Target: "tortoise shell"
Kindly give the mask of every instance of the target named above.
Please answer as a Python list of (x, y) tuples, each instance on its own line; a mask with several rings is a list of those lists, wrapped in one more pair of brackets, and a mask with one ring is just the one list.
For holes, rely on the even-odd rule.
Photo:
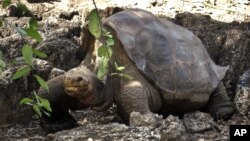
[(168, 93), (186, 94), (193, 93), (202, 93), (211, 94), (213, 90), (217, 87), (222, 78), (223, 78), (228, 67), (220, 67), (216, 65), (210, 57), (205, 48), (198, 37), (197, 37), (190, 31), (169, 21), (155, 17), (152, 13), (139, 9), (129, 9), (106, 18), (103, 22), (105, 26), (111, 27), (115, 31), (115, 35), (119, 39), (128, 56), (135, 64), (138, 69), (146, 76), (154, 82), (155, 86)]

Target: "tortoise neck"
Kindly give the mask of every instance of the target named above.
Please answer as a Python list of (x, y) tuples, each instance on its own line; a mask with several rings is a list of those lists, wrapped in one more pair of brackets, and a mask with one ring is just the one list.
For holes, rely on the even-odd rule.
[(105, 84), (104, 84), (99, 80), (97, 78), (97, 80), (102, 83), (102, 87), (101, 85), (97, 90), (96, 88), (95, 98), (96, 96), (96, 101), (98, 101), (98, 104), (97, 104), (91, 108), (94, 110), (97, 111), (102, 111), (106, 110), (110, 107), (112, 106), (114, 95), (115, 90), (113, 89), (117, 87), (116, 85), (119, 84), (116, 80), (112, 80), (114, 79), (110, 76), (108, 76)]
[(103, 105), (101, 104), (105, 103), (106, 95), (104, 91), (105, 91), (105, 84), (102, 83), (104, 82), (102, 82), (96, 77), (93, 78), (94, 87), (93, 94), (95, 101), (93, 105), (94, 107), (96, 106)]

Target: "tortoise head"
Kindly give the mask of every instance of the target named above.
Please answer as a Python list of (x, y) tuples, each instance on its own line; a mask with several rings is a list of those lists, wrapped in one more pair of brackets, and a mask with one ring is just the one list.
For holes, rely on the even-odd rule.
[(88, 106), (92, 106), (96, 102), (94, 92), (94, 83), (92, 78), (93, 74), (85, 67), (81, 66), (74, 68), (65, 73), (63, 81), (64, 81), (64, 90), (70, 97), (74, 97), (78, 99), (81, 103)]

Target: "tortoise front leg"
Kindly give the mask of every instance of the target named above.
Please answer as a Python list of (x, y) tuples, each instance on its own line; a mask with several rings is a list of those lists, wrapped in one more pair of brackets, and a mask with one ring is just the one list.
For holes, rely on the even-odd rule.
[(235, 110), (235, 109), (232, 103), (227, 95), (227, 93), (224, 86), (222, 82), (220, 82), (220, 83), (216, 89), (212, 94), (210, 97), (210, 99), (208, 104), (208, 108), (211, 115), (212, 116), (213, 116), (215, 120), (221, 119), (228, 120), (233, 114)]
[[(142, 75), (134, 69), (133, 73), (129, 73), (132, 75), (131, 76), (135, 79), (127, 81), (125, 80), (121, 80), (121, 87), (120, 92), (117, 92), (115, 96), (115, 101), (117, 106), (117, 110), (118, 114), (126, 124), (130, 124), (129, 123), (130, 114), (134, 111), (143, 114), (150, 112), (157, 112), (160, 110), (161, 106), (161, 101), (160, 96), (158, 92), (150, 83), (146, 81)], [(133, 70), (133, 69), (130, 69), (130, 71)]]
[(117, 110), (118, 114), (126, 124), (129, 124), (130, 113), (131, 113), (134, 111), (139, 112), (142, 114), (149, 112), (150, 112), (149, 106), (148, 103), (147, 93), (143, 85), (138, 81), (131, 81), (131, 82), (123, 86), (120, 94), (117, 95), (116, 100)]

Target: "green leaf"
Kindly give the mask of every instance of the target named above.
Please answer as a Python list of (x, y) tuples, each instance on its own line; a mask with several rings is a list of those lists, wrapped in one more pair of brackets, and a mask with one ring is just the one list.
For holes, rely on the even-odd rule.
[(114, 38), (113, 37), (110, 32), (109, 32), (105, 29), (103, 27), (103, 36), (110, 38)]
[(43, 113), (49, 117), (52, 115), (48, 112), (42, 109), (41, 108), (42, 113)]
[(116, 62), (115, 63), (115, 70), (121, 72), (126, 68), (123, 66), (118, 66)]
[(112, 56), (112, 48), (107, 46), (102, 46), (98, 48), (98, 56), (101, 57), (110, 58), (108, 57)]
[(48, 91), (49, 89), (48, 85), (47, 84), (40, 76), (36, 75), (34, 75), (36, 79), (40, 85), (40, 86)]
[(114, 40), (112, 38), (108, 38), (106, 41), (107, 46), (111, 46), (114, 45)]
[(106, 56), (106, 50), (105, 46), (102, 46), (98, 48), (98, 56), (101, 57)]
[(41, 118), (42, 114), (38, 105), (36, 104), (33, 105), (33, 109)]
[(11, 0), (3, 0), (2, 7), (2, 8), (6, 8), (7, 7), (11, 4)]
[(36, 20), (32, 17), (29, 21), (29, 28), (31, 28), (35, 30), (38, 28), (38, 24)]
[(112, 48), (110, 47), (106, 47), (107, 50), (109, 54), (110, 55), (107, 57), (111, 57), (113, 52), (112, 53)]
[(119, 76), (129, 80), (133, 80), (133, 77), (129, 75), (122, 73), (111, 73), (110, 76)]
[(119, 76), (119, 73), (111, 73), (110, 76)]
[(33, 53), (37, 56), (41, 58), (47, 58), (47, 55), (44, 53), (34, 48), (33, 49)]
[(25, 4), (23, 4), (19, 2), (17, 4), (17, 10), (18, 8), (21, 12), (22, 10), (22, 15), (29, 11)]
[(39, 99), (39, 97), (34, 90), (33, 94), (35, 95), (36, 103), (37, 104), (39, 104), (36, 106), (41, 107), (38, 105), (41, 105), (41, 103)]
[(119, 73), (120, 76), (126, 78), (124, 79), (133, 80), (133, 77), (127, 74)]
[(24, 29), (24, 30), (27, 34), (27, 35), (36, 40), (39, 42), (41, 42), (43, 39), (39, 33), (40, 32), (38, 32), (32, 28), (27, 28), (29, 29)]
[(19, 104), (30, 104), (31, 105), (34, 101), (32, 99), (28, 98), (23, 98), (20, 102)]
[(51, 109), (49, 101), (46, 99), (42, 99), (44, 98), (39, 97), (39, 101), (40, 99), (42, 106), (43, 104), (43, 109), (44, 107), (47, 111), (52, 112), (52, 109)]
[(13, 78), (14, 80), (27, 75), (31, 70), (30, 66), (25, 66), (27, 67), (24, 67), (20, 69), (16, 72), (15, 73), (13, 76)]
[(27, 44), (25, 44), (22, 49), (22, 54), (26, 64), (28, 64), (32, 66), (33, 54), (33, 50), (31, 46)]
[(92, 11), (91, 12), (89, 15), (89, 20), (88, 27), (91, 34), (97, 38), (99, 38), (101, 34), (101, 27), (100, 18), (96, 9)]
[(102, 57), (99, 63), (99, 66), (97, 74), (97, 78), (101, 80), (102, 80), (107, 73), (108, 71), (108, 65), (109, 59), (107, 58)]
[(36, 98), (38, 107), (43, 108), (45, 108), (47, 111), (52, 112), (52, 110), (50, 106), (50, 104), (48, 100), (43, 98), (42, 97), (37, 95), (35, 91), (34, 93), (35, 97)]
[(18, 34), (20, 34), (22, 36), (27, 36), (27, 32), (23, 29), (19, 27), (15, 27), (16, 30)]
[(5, 66), (5, 64), (3, 60), (1, 58), (0, 61), (0, 69), (4, 68)]

